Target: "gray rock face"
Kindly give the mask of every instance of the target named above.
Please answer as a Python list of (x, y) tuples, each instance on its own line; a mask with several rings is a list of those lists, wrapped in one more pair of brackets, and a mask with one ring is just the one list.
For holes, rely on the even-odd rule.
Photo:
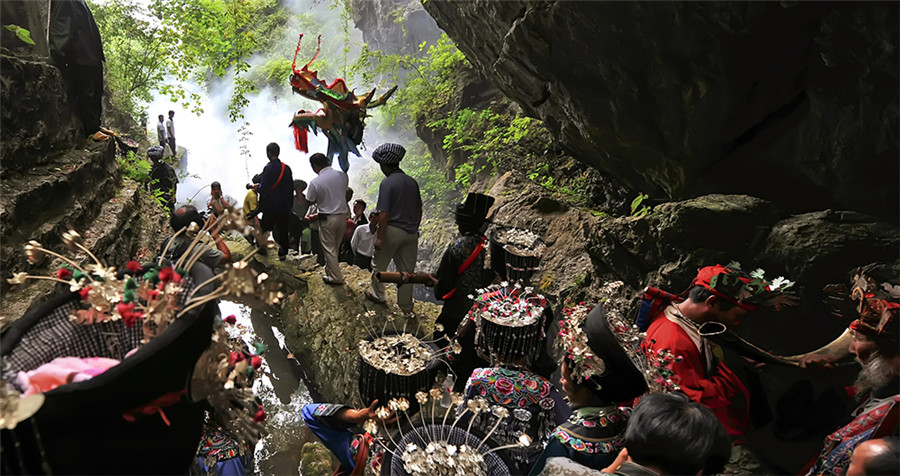
[(66, 85), (58, 69), (43, 58), (27, 56), (11, 56), (5, 49), (0, 57), (0, 100), (3, 106), (0, 110), (0, 139), (3, 145), (3, 159), (2, 170), (5, 178), (10, 171), (22, 170), (50, 161), (54, 151), (70, 148), (75, 139), (79, 123), (73, 115), (68, 101)]
[(412, 0), (352, 0), (353, 20), (356, 25), (363, 33), (363, 37), (366, 42), (388, 54), (415, 54), (418, 50), (418, 45), (425, 41), (432, 42), (440, 36), (441, 32), (434, 20), (422, 7), (418, 1)]
[(542, 120), (577, 159), (619, 178), (635, 190), (676, 200), (712, 193), (735, 193), (762, 197), (789, 214), (833, 208), (856, 210), (897, 222), (900, 212), (898, 185), (898, 76), (899, 78), (897, 3), (710, 2), (570, 2), (554, 1), (450, 2), (428, 1), (423, 5), (478, 69), (529, 114)]

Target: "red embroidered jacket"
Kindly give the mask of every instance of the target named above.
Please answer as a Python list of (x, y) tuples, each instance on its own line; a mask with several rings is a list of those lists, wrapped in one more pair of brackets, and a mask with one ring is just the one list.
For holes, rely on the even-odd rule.
[(646, 350), (654, 351), (667, 349), (684, 360), (673, 364), (672, 369), (675, 374), (674, 380), (680, 385), (682, 391), (691, 399), (710, 409), (725, 427), (730, 436), (739, 436), (745, 433), (749, 425), (749, 392), (737, 375), (722, 362), (718, 362), (713, 356), (704, 357), (686, 330), (665, 316), (663, 311), (654, 317), (647, 331), (647, 337), (641, 346)]

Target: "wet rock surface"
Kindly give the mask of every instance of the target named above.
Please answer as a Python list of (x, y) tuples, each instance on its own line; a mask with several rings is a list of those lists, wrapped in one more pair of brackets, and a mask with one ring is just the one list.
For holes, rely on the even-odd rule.
[[(305, 373), (311, 394), (327, 402), (359, 405), (359, 397), (357, 385), (358, 342), (366, 337), (382, 333), (386, 329), (405, 330), (429, 337), (441, 307), (431, 303), (414, 301), (415, 318), (408, 319), (402, 316), (396, 306), (396, 286), (387, 283), (387, 304), (376, 304), (366, 299), (364, 293), (369, 284), (370, 272), (341, 263), (341, 269), (345, 278), (345, 285), (328, 285), (322, 280), (324, 269), (316, 265), (314, 256), (298, 257), (292, 256), (285, 262), (278, 261), (274, 253), (253, 260), (253, 265), (281, 282), (286, 296), (281, 307), (277, 310), (286, 345)], [(231, 241), (228, 246), (233, 250), (246, 255), (249, 250), (247, 242)]]

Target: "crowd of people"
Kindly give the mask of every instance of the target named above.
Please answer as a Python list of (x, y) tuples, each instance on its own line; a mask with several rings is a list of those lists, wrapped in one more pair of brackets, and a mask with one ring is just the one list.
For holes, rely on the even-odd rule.
[[(406, 152), (401, 145), (387, 144), (375, 150), (373, 156), (385, 175), (376, 209), (367, 213), (368, 204), (362, 198), (352, 201), (354, 192), (345, 172), (332, 168), (330, 161), (324, 154), (314, 153), (309, 157), (310, 165), (316, 176), (310, 183), (294, 179), (291, 168), (280, 160), (280, 147), (274, 142), (267, 146), (266, 153), (269, 161), (260, 174), (254, 175), (243, 201), (243, 215), (258, 229), (272, 234), (280, 261), (285, 261), (288, 256), (312, 254), (325, 269), (324, 281), (331, 285), (343, 285), (343, 275), (338, 263), (343, 262), (367, 270), (385, 270), (392, 260), (400, 271), (412, 272), (416, 261), (418, 229), (422, 214), (418, 184), (400, 169), (399, 164)], [(172, 112), (169, 120), (164, 126), (162, 114), (158, 128), (160, 145), (147, 149), (152, 162), (153, 189), (162, 190), (169, 208), (173, 211), (177, 177), (170, 165), (161, 160), (165, 155)], [(223, 192), (219, 181), (210, 183), (210, 197), (207, 203), (207, 214), (217, 218), (224, 210), (237, 208), (237, 201)], [(412, 286), (401, 286), (400, 308), (412, 312)], [(384, 286), (374, 279), (367, 296), (375, 301), (384, 303)], [(251, 234), (246, 239), (258, 247), (261, 254), (267, 254), (267, 243), (257, 243)]]
[[(618, 474), (623, 475), (710, 474), (776, 472), (761, 464), (744, 440), (752, 425), (752, 406), (765, 396), (752, 391), (760, 363), (744, 357), (745, 365), (724, 363), (726, 350), (701, 330), (706, 322), (734, 327), (760, 307), (780, 308), (795, 303), (786, 279), (766, 280), (761, 272), (747, 273), (735, 265), (702, 267), (683, 294), (662, 293), (650, 299), (644, 329), (606, 317), (619, 312), (613, 301), (554, 312), (525, 282), (494, 284), (500, 279), (486, 263), (488, 212), (494, 199), (471, 193), (455, 212), (460, 235), (449, 245), (436, 274), (435, 297), (445, 302), (434, 333), (456, 351), (449, 358), (450, 372), (460, 378), (457, 415), (470, 432), (489, 436), (495, 447), (504, 449), (507, 467), (495, 474)], [(845, 424), (827, 436), (819, 455), (811, 455), (801, 474), (850, 475), (897, 474), (900, 467), (897, 445), (900, 376), (900, 296), (895, 268), (871, 266), (855, 270), (851, 283), (848, 331), (829, 346), (797, 358), (800, 368), (829, 367), (851, 354), (862, 367), (853, 391), (858, 408), (843, 417)], [(364, 421), (384, 422), (399, 418), (394, 412), (377, 413), (371, 397), (360, 387), (363, 402), (374, 406), (354, 410), (343, 405), (311, 404), (303, 412), (308, 425), (341, 460), (340, 474), (361, 474), (362, 467), (378, 467), (405, 450), (385, 441), (389, 453), (379, 456), (378, 438), (362, 425)], [(556, 365), (546, 366), (547, 342), (555, 341), (563, 349)], [(485, 399), (493, 410), (470, 414), (469, 410)], [(445, 456), (433, 448), (432, 465)], [(398, 393), (395, 398), (414, 400), (417, 395)], [(404, 466), (411, 475), (416, 473), (421, 464)], [(366, 457), (360, 458), (360, 445), (367, 447)]]
[[(747, 358), (725, 362), (726, 349), (702, 329), (709, 323), (733, 328), (759, 308), (792, 305), (789, 280), (766, 280), (762, 272), (746, 273), (735, 265), (704, 265), (683, 293), (646, 296), (642, 322), (624, 325), (614, 300), (558, 310), (529, 286), (529, 275), (501, 276), (489, 262), (503, 257), (488, 255), (492, 197), (471, 192), (453, 211), (460, 234), (449, 244), (432, 279), (436, 299), (444, 303), (431, 337), (415, 336), (447, 350), (445, 387), (440, 390), (458, 394), (457, 420), (502, 450), (510, 474), (628, 474), (717, 474), (732, 460), (753, 461), (758, 471), (768, 471), (744, 443), (759, 399), (758, 363)], [(344, 284), (340, 261), (374, 272), (364, 297), (376, 303), (385, 303), (385, 285), (374, 276), (392, 263), (399, 272), (413, 273), (416, 261), (422, 205), (418, 184), (399, 167), (406, 151), (398, 144), (382, 144), (372, 154), (384, 175), (374, 209), (368, 212), (365, 200), (354, 200), (346, 173), (332, 168), (325, 154), (313, 154), (308, 158), (316, 177), (309, 183), (293, 179), (291, 168), (280, 160), (278, 144), (267, 145), (268, 164), (248, 185), (242, 213), (259, 229), (273, 233), (279, 259), (312, 251), (324, 270), (323, 282), (336, 286)], [(796, 359), (800, 368), (829, 367), (851, 354), (863, 368), (854, 387), (858, 406), (826, 440), (819, 454), (811, 456), (804, 473), (833, 475), (894, 474), (897, 467), (897, 415), (900, 404), (899, 294), (894, 286), (899, 277), (874, 267), (856, 269), (847, 299), (852, 303), (849, 330), (831, 345)], [(382, 423), (398, 416), (378, 413), (375, 400), (360, 389), (366, 408), (353, 409), (342, 405), (314, 404), (303, 410), (304, 419), (341, 461), (340, 473), (359, 474), (379, 452), (379, 439), (360, 427), (369, 420)], [(238, 204), (213, 181), (208, 206), (211, 220)], [(398, 283), (397, 306), (406, 315), (413, 313), (412, 283)], [(172, 225), (182, 227), (201, 219), (190, 206), (176, 209)], [(209, 252), (211, 266), (231, 259), (225, 247)], [(484, 400), (501, 411), (467, 413)], [(413, 400), (418, 396), (407, 391), (391, 397)], [(163, 149), (157, 146), (150, 152), (155, 165)], [(267, 243), (254, 243), (264, 251)]]

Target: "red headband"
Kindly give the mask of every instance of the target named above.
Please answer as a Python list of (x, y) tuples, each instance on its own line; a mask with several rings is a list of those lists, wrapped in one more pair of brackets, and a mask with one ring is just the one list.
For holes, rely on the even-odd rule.
[[(752, 311), (756, 309), (758, 305), (738, 301), (735, 297), (726, 294), (712, 287), (710, 283), (713, 277), (724, 274), (732, 274), (729, 268), (717, 264), (714, 266), (707, 266), (699, 269), (697, 275), (691, 283), (692, 287), (698, 285), (708, 289), (714, 295), (748, 311)], [(744, 283), (750, 283), (750, 278), (739, 277), (738, 279)]]

